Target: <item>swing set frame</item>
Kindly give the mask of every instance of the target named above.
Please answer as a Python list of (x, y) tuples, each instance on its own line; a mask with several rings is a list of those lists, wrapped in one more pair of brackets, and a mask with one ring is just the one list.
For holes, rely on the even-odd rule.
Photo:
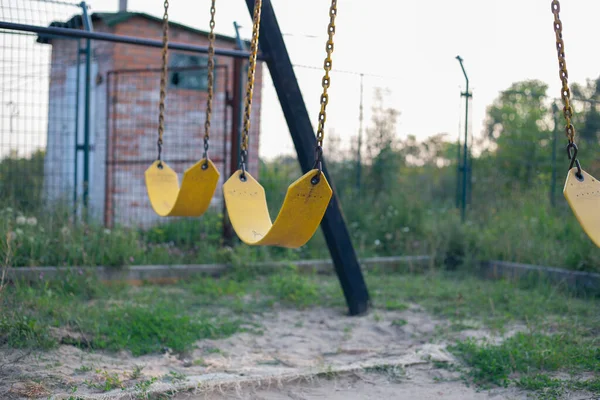
[[(316, 138), (306, 106), (272, 5), (271, 0), (263, 0), (260, 30), (258, 60), (266, 62), (287, 124), (292, 138), (303, 174), (313, 169)], [(336, 195), (335, 190), (320, 225), (323, 231), (331, 257), (347, 303), (349, 315), (360, 315), (367, 312), (370, 304), (369, 293)], [(31, 32), (43, 35), (113, 42), (154, 47), (162, 47), (162, 41), (84, 30), (55, 27), (45, 27), (0, 21), (0, 29)], [(173, 50), (182, 50), (199, 53), (208, 53), (208, 47), (169, 42), (168, 47)], [(250, 53), (246, 51), (215, 48), (215, 55), (243, 59), (247, 59)], [(322, 171), (331, 186), (335, 188), (333, 181), (328, 172), (326, 162), (322, 161)], [(245, 0), (249, 12), (252, 17), (255, 0)]]

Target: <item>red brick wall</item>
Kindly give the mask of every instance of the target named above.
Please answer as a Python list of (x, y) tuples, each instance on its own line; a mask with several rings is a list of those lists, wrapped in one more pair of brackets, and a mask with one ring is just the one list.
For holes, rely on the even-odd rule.
[[(114, 69), (160, 68), (162, 50), (158, 48), (137, 47), (120, 44), (115, 44)], [(249, 167), (250, 171), (256, 176), (258, 175), (258, 158), (260, 123), (260, 113), (262, 93), (262, 63), (258, 63), (256, 71), (255, 86), (251, 119), (251, 135), (250, 152), (253, 157)], [(159, 22), (147, 20), (141, 17), (134, 17), (126, 22), (116, 26), (115, 33), (128, 36), (144, 37), (157, 40), (162, 40), (162, 26)], [(189, 108), (178, 110), (169, 110), (168, 118), (177, 119), (179, 113), (189, 113), (195, 109), (204, 111), (206, 102), (206, 92), (175, 90), (168, 88), (169, 94), (185, 96), (189, 101)], [(208, 46), (208, 37), (173, 26), (169, 30), (169, 41), (174, 42)], [(211, 129), (211, 155), (221, 158), (223, 138), (223, 133), (230, 134), (230, 126), (226, 133), (223, 126), (218, 127), (218, 121), (223, 119), (217, 115), (216, 119), (217, 126)], [(229, 73), (227, 90), (232, 93), (234, 77), (233, 72), (233, 59), (228, 57), (216, 57), (216, 65), (226, 65)], [(190, 127), (190, 137), (195, 142), (200, 141), (204, 133), (204, 116), (200, 117), (198, 125)], [(215, 47), (234, 49), (236, 44), (231, 41), (217, 39)], [(214, 103), (226, 101), (222, 90), (219, 97), (214, 99)], [(194, 149), (189, 146), (177, 150), (183, 152), (189, 152)], [(222, 81), (217, 83), (224, 85)]]
[[(148, 74), (127, 74), (120, 72), (118, 91), (111, 85), (110, 91), (111, 97), (107, 103), (107, 72), (136, 69), (159, 69), (161, 62), (161, 49), (106, 42), (93, 42), (94, 60), (98, 69), (98, 78), (94, 84), (94, 107), (92, 111), (94, 138), (94, 162), (91, 166), (92, 182), (90, 201), (100, 216), (107, 210), (104, 222), (128, 223), (148, 225), (158, 220), (152, 211), (146, 197), (143, 175), (146, 165), (142, 163), (135, 164), (130, 162), (145, 160), (149, 163), (156, 158), (156, 147), (159, 91), (158, 84), (160, 75), (158, 71)], [(203, 91), (178, 89), (168, 86), (165, 116), (165, 129), (163, 157), (166, 162), (178, 160), (196, 160), (201, 157), (207, 92)], [(228, 66), (227, 85), (223, 77), (224, 69), (218, 69), (211, 128), (210, 155), (221, 172), (221, 184), (228, 178), (230, 154), (231, 110), (225, 108), (226, 92), (232, 94), (233, 82), (233, 59), (226, 57), (216, 57), (216, 64)], [(76, 52), (76, 41), (53, 40), (53, 62), (51, 73), (50, 94), (64, 92), (67, 66), (75, 64)], [(95, 31), (162, 40), (162, 23), (139, 17), (133, 18), (109, 28), (101, 22), (95, 22)], [(260, 62), (257, 67), (253, 102), (249, 169), (253, 175), (258, 176), (258, 159), (262, 78), (262, 66)], [(177, 27), (170, 26), (170, 41), (200, 45), (208, 45), (208, 37)], [(169, 163), (180, 175), (191, 163), (176, 163)], [(217, 38), (216, 47), (235, 48), (235, 43)], [(107, 156), (109, 162), (124, 161), (130, 164), (106, 168)], [(217, 207), (221, 201), (220, 184), (214, 202)], [(49, 127), (49, 148), (52, 132), (61, 129)], [(227, 166), (223, 165), (224, 151), (227, 159)], [(106, 148), (107, 131), (110, 141)], [(111, 119), (107, 120), (107, 105)]]

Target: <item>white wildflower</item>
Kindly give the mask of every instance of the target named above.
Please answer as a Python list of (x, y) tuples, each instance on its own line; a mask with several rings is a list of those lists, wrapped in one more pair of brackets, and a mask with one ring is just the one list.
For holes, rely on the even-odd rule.
[(111, 234), (111, 230), (109, 229), (104, 229), (104, 234), (109, 235)]
[(28, 220), (26, 221), (28, 225), (33, 226), (37, 225), (37, 219), (34, 217), (30, 217), (26, 219)]
[(385, 237), (386, 239), (387, 240), (391, 240), (393, 236), (391, 233), (386, 233)]
[(16, 223), (19, 225), (23, 225), (28, 222), (27, 221), (26, 217), (19, 215), (16, 219)]
[(23, 234), (23, 231), (19, 228), (18, 227), (15, 231), (16, 235), (19, 236)]
[(379, 246), (381, 243), (382, 242), (378, 239), (377, 238), (374, 242), (375, 247), (376, 246)]
[(69, 233), (69, 228), (67, 226), (63, 226), (61, 229), (61, 233), (64, 235), (68, 235)]
[(403, 227), (402, 230), (402, 232), (407, 233), (411, 230), (410, 229), (409, 227)]

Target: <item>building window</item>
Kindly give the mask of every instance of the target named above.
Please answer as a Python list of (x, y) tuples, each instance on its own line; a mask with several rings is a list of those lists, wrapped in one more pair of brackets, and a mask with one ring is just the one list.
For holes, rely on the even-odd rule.
[[(169, 66), (169, 87), (171, 88), (196, 90), (203, 91), (207, 90), (208, 77), (206, 68), (208, 59), (207, 56), (181, 53), (173, 53), (170, 55)], [(195, 67), (198, 69), (178, 70), (172, 70), (175, 68), (192, 68)]]

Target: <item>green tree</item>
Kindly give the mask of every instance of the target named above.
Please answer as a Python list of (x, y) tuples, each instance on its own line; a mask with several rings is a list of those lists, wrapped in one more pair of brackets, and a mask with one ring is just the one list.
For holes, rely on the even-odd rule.
[[(574, 123), (577, 131), (578, 136), (590, 143), (597, 143), (599, 139), (600, 129), (600, 113), (599, 109), (600, 103), (600, 77), (594, 80), (587, 79), (585, 86), (575, 82), (572, 86), (572, 96), (575, 107), (575, 119)], [(582, 112), (578, 112), (577, 107), (581, 103)]]
[(538, 173), (548, 164), (551, 143), (551, 122), (549, 106), (546, 102), (547, 84), (536, 80), (529, 80), (512, 84), (510, 88), (502, 93), (487, 110), (487, 120), (486, 127), (488, 139), (492, 142), (497, 163), (497, 167), (511, 183), (519, 183), (528, 184), (539, 179)]
[(34, 211), (38, 209), (42, 202), (42, 196), (44, 173), (44, 160), (45, 152), (39, 149), (29, 157), (19, 157), (16, 151), (12, 151), (8, 156), (0, 161), (0, 204), (13, 206), (22, 211)]
[(369, 173), (369, 182), (371, 187), (377, 193), (390, 189), (396, 180), (396, 175), (399, 169), (402, 159), (396, 150), (397, 142), (397, 123), (400, 113), (397, 109), (385, 106), (386, 97), (391, 92), (377, 87), (374, 94), (374, 104), (372, 108), (372, 113), (371, 124), (366, 130), (366, 136), (367, 152), (371, 163), (371, 167)]

